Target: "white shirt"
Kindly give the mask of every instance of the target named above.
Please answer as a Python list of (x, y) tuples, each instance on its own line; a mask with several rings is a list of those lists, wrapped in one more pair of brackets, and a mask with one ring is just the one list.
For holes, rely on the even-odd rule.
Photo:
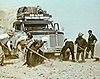
[(16, 45), (17, 47), (17, 43), (23, 40), (23, 41), (27, 39), (28, 36), (22, 36), (16, 41)]

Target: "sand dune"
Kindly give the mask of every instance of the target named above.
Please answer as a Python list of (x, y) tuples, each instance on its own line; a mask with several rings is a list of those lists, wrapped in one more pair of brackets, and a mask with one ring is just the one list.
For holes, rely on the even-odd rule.
[(16, 16), (17, 8), (10, 8), (6, 9), (0, 9), (0, 27), (3, 27), (5, 30), (10, 29), (12, 28), (13, 24), (13, 23), (16, 19)]

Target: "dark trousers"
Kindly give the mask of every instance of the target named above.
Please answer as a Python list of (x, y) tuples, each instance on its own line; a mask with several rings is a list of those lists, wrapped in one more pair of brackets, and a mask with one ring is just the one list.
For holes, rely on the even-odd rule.
[[(64, 47), (62, 48), (61, 53), (63, 56), (63, 58), (65, 58), (65, 54), (67, 49), (69, 48), (72, 56), (72, 60), (75, 59), (74, 54), (74, 45), (72, 41), (67, 41)], [(69, 53), (68, 52), (68, 54), (69, 54)]]
[(79, 48), (77, 48), (77, 52), (76, 57), (77, 61), (79, 61), (79, 57), (81, 53), (81, 57), (82, 61), (85, 61), (84, 52), (85, 51)]
[(91, 51), (91, 58), (93, 58), (94, 54), (94, 47), (96, 46), (92, 45), (88, 45), (87, 48), (86, 52), (87, 50), (86, 57), (87, 59), (90, 51)]

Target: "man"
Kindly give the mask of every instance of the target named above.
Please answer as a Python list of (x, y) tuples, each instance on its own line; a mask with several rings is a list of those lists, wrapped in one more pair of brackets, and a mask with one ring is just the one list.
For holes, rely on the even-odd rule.
[(4, 65), (4, 61), (5, 55), (11, 55), (10, 47), (10, 43), (8, 46), (8, 41), (13, 37), (14, 33), (9, 30), (9, 31), (6, 32), (8, 33), (1, 34), (0, 37), (0, 63), (2, 67)]
[(79, 57), (81, 53), (81, 55), (82, 62), (85, 62), (84, 51), (86, 47), (87, 43), (85, 39), (81, 36), (85, 35), (81, 33), (79, 33), (77, 38), (76, 39), (75, 43), (77, 46), (77, 51), (76, 58), (79, 63)]
[(96, 39), (95, 35), (92, 34), (92, 30), (89, 30), (88, 32), (89, 36), (88, 39), (87, 50), (85, 51), (87, 51), (86, 55), (86, 59), (87, 59), (90, 51), (91, 51), (91, 58), (94, 58), (94, 50), (95, 44), (97, 41), (97, 37)]
[(75, 62), (74, 51), (74, 44), (72, 40), (66, 40), (65, 44), (61, 51), (61, 56), (63, 56), (63, 60), (66, 60), (65, 57), (66, 50), (69, 49), (67, 52), (67, 56), (68, 58), (66, 59), (69, 59), (69, 53), (70, 55), (69, 50), (70, 50), (72, 57), (72, 61)]
[(10, 45), (11, 40), (9, 40), (13, 37), (14, 33), (10, 30), (8, 30), (7, 33), (1, 34), (0, 37), (1, 42), (4, 44), (3, 47), (3, 52), (4, 50), (6, 54), (11, 55), (11, 45), (10, 47), (11, 43)]
[[(41, 51), (41, 47), (43, 47), (43, 45), (48, 41), (42, 40), (34, 40), (33, 44), (31, 44), (30, 48), (38, 53), (43, 56), (44, 56), (44, 54), (42, 50)], [(31, 65), (34, 64), (32, 65), (40, 64), (45, 60), (40, 56), (34, 53), (32, 53), (33, 58), (32, 56), (33, 62), (29, 62), (33, 64), (29, 64), (27, 65)], [(30, 52), (32, 51), (27, 51)], [(35, 57), (34, 58), (34, 56), (35, 56)]]
[(9, 50), (11, 52), (13, 48), (12, 38), (14, 37), (14, 32), (12, 30), (8, 30), (7, 33), (9, 36), (7, 43), (6, 43)]
[(34, 37), (29, 33), (28, 32), (27, 36), (21, 36), (16, 42), (16, 46), (17, 50), (21, 53), (19, 53), (19, 58), (22, 58), (20, 59), (24, 61), (25, 60), (24, 56), (25, 57), (26, 54), (26, 62), (28, 58), (27, 54), (28, 55), (29, 54), (25, 53), (27, 49), (26, 48), (30, 46), (33, 42), (32, 38)]
[[(23, 46), (26, 44), (27, 45), (29, 46), (31, 44), (29, 43), (33, 42), (32, 38), (34, 37), (29, 33), (27, 33), (27, 36), (21, 36), (16, 42), (16, 48), (18, 45), (19, 44)], [(29, 45), (28, 45), (28, 44), (29, 44)]]

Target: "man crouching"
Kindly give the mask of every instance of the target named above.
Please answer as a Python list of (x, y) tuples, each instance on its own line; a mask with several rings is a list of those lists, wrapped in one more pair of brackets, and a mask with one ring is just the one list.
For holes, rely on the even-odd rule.
[[(68, 39), (66, 40), (64, 47), (62, 49), (61, 51), (62, 60), (66, 60), (65, 54), (67, 53), (67, 60), (69, 60), (69, 56), (70, 56), (70, 51), (72, 56), (72, 61), (75, 62), (75, 57), (74, 57), (74, 44), (72, 40), (68, 40)], [(68, 50), (68, 49), (70, 49)], [(69, 51), (69, 50), (71, 50)]]

